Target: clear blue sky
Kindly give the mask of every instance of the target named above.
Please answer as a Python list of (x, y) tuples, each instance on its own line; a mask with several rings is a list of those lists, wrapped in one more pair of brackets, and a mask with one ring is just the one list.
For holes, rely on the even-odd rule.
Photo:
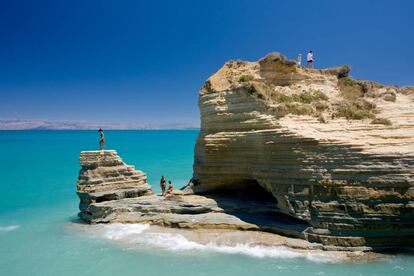
[(41, 1), (1, 0), (0, 8), (0, 118), (37, 118), (57, 120), (78, 120), (103, 122), (146, 123), (199, 123), (199, 114), (197, 103), (198, 91), (205, 80), (229, 59), (256, 60), (272, 51), (279, 51), (291, 58), (310, 49), (314, 51), (318, 67), (334, 66), (346, 63), (353, 66), (352, 75), (357, 78), (377, 80), (384, 83), (401, 85), (414, 84), (414, 1), (327, 1), (278, 1), (274, 0), (200, 1), (105, 1), (101, 0)]

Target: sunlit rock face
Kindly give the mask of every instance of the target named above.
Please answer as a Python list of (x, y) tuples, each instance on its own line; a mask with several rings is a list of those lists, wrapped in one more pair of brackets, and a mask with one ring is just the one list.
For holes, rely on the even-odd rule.
[(349, 246), (371, 245), (380, 247), (414, 244), (414, 90), (410, 87), (399, 88), (366, 81), (356, 81), (348, 77), (349, 65), (325, 70), (315, 70), (300, 68), (280, 54), (270, 54), (257, 62), (230, 61), (206, 81), (199, 94), (199, 105), (201, 116), (201, 129), (195, 148), (193, 188), (196, 193), (212, 193), (226, 189), (240, 190), (256, 182), (274, 196), (274, 204), (284, 213), (308, 222), (312, 227), (305, 232), (306, 239), (334, 245)]
[(100, 151), (83, 151), (80, 155), (80, 161), (81, 169), (79, 173), (77, 187), (77, 193), (80, 199), (79, 207), (80, 211), (79, 216), (86, 221), (90, 221), (93, 214), (90, 208), (91, 204), (127, 198), (134, 198), (152, 194), (151, 186), (147, 182), (146, 174), (141, 171), (137, 170), (132, 166), (125, 164), (115, 150), (104, 150)]

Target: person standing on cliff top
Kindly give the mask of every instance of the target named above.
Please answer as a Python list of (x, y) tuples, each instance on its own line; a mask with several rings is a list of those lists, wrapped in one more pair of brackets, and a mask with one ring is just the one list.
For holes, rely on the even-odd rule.
[(297, 58), (297, 62), (295, 63), (297, 63), (297, 67), (300, 68), (301, 68), (302, 56), (303, 55), (299, 53)]
[(307, 64), (308, 68), (312, 68), (313, 70), (314, 66), (314, 60), (313, 51), (309, 51), (307, 55)]
[(105, 144), (105, 139), (103, 130), (101, 128), (97, 131), (100, 133), (100, 137), (99, 146), (100, 150), (104, 150)]
[(165, 178), (163, 175), (160, 181), (160, 185), (162, 190), (162, 196), (164, 196), (166, 191), (166, 183), (167, 183)]

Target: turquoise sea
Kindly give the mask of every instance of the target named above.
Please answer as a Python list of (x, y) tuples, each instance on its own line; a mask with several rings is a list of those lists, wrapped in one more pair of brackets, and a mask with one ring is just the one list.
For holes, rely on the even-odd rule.
[[(146, 226), (107, 225), (95, 232), (78, 231), (77, 224), (78, 199), (75, 192), (77, 176), (79, 170), (78, 157), (81, 150), (96, 149), (98, 136), (97, 131), (0, 131), (0, 275), (170, 275), (315, 275), (414, 275), (414, 255), (394, 255), (384, 260), (372, 262), (353, 263), (306, 254), (296, 254), (284, 248), (263, 248), (240, 245), (233, 248), (201, 245), (190, 242), (179, 236), (142, 235)], [(194, 145), (198, 130), (184, 131), (106, 131), (107, 149), (116, 149), (126, 163), (134, 165), (147, 173), (149, 182), (153, 184), (155, 192), (159, 190), (157, 183), (162, 174), (173, 181), (176, 187), (182, 186), (191, 178)]]

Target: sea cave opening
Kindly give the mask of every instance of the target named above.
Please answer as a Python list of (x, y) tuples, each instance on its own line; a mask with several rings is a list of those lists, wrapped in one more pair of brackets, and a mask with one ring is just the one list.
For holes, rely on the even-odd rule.
[(233, 215), (246, 222), (252, 223), (260, 226), (262, 230), (271, 232), (282, 233), (279, 229), (287, 229), (299, 227), (305, 229), (309, 226), (307, 223), (282, 212), (278, 207), (278, 202), (271, 192), (268, 191), (254, 179), (238, 179), (236, 180), (228, 181), (218, 189), (209, 192), (206, 196), (214, 199), (217, 203), (219, 207), (223, 209), (225, 213)]

